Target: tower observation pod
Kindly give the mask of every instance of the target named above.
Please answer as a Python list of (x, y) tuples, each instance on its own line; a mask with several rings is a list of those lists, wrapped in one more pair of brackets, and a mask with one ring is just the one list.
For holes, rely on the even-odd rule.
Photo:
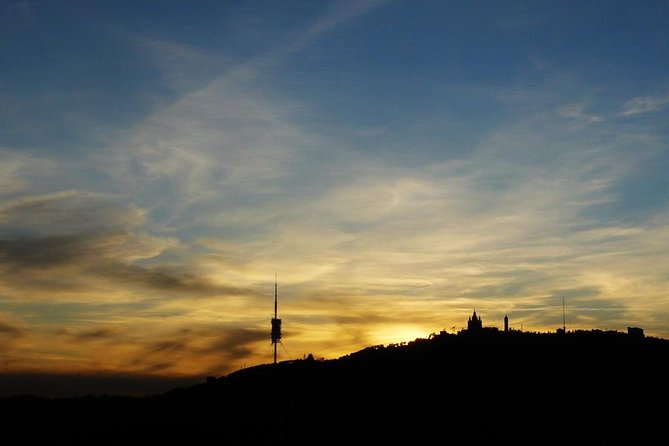
[(271, 320), (271, 341), (273, 345), (274, 349), (274, 364), (277, 365), (277, 345), (281, 340), (281, 325), (282, 321), (278, 317), (278, 289), (277, 285), (276, 276), (275, 277), (275, 283), (274, 306), (274, 316)]

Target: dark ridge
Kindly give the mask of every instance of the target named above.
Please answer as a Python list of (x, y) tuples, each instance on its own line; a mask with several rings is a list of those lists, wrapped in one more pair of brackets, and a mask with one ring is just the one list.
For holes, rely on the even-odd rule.
[(200, 381), (200, 378), (164, 377), (145, 375), (97, 373), (88, 374), (40, 373), (1, 373), (0, 378), (0, 397), (7, 397), (24, 394), (31, 394), (51, 398), (68, 398), (89, 395), (123, 395), (140, 397), (149, 394), (163, 393), (175, 388), (194, 384)]
[(99, 397), (56, 399), (17, 397), (0, 400), (5, 415), (5, 435), (18, 440), (14, 444), (79, 444), (112, 445), (173, 443), (186, 444), (529, 444), (667, 444), (669, 412), (668, 370), (669, 346), (668, 340), (596, 330), (549, 334), (487, 331), (454, 335), (444, 333), (406, 343), (370, 347), (334, 360), (305, 359), (251, 367), (192, 386), (145, 398)]

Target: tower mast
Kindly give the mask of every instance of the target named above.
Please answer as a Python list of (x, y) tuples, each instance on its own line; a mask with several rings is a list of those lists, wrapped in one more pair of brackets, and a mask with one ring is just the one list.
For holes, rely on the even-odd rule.
[(566, 334), (566, 330), (565, 307), (565, 299), (563, 296), (563, 333)]
[(274, 316), (271, 321), (271, 339), (273, 346), (274, 353), (273, 356), (273, 362), (276, 366), (277, 362), (277, 345), (281, 339), (281, 319), (278, 318), (278, 289), (276, 273), (275, 274), (274, 313)]

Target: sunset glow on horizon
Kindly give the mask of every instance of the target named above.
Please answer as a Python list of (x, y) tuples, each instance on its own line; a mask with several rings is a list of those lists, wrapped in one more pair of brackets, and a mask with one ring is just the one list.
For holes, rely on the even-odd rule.
[(475, 308), (486, 326), (502, 327), (505, 314), (516, 329), (551, 333), (561, 326), (564, 298), (568, 330), (643, 328), (648, 336), (669, 338), (669, 44), (667, 2), (612, 4), (608, 2), (499, 2), (378, 0), (203, 2), (176, 1), (106, 2), (9, 0), (0, 10), (0, 373), (94, 373), (181, 377), (222, 376), (244, 367), (271, 362), (270, 320), (273, 316), (274, 279), (277, 274), (283, 333), (279, 359), (334, 358), (374, 345), (401, 342), (462, 329)]

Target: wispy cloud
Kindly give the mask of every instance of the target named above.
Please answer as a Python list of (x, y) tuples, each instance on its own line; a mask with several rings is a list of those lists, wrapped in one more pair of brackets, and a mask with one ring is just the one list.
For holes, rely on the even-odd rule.
[(659, 111), (665, 108), (669, 103), (669, 96), (663, 95), (665, 96), (641, 96), (632, 98), (623, 105), (621, 109), (620, 114), (624, 116), (632, 116)]
[(274, 272), (278, 272), (285, 347), (293, 355), (337, 356), (373, 344), (402, 341), (450, 327), (461, 327), (475, 306), (487, 325), (499, 325), (507, 312), (514, 325), (537, 330), (555, 329), (561, 322), (561, 297), (567, 297), (569, 328), (644, 326), (649, 334), (669, 336), (666, 325), (667, 206), (659, 196), (657, 207), (633, 217), (610, 209), (639, 198), (620, 185), (640, 183), (653, 154), (667, 152), (662, 129), (638, 128), (627, 118), (661, 110), (668, 102), (663, 96), (641, 96), (608, 110), (591, 88), (543, 63), (539, 77), (500, 89), (474, 83), (444, 84), (453, 94), (498, 106), (492, 118), (469, 119), (472, 137), (457, 138), (464, 122), (442, 97), (431, 98), (430, 109), (412, 108), (410, 120), (435, 122), (434, 147), (410, 138), (394, 140), (410, 126), (404, 120), (336, 123), (341, 139), (314, 120), (313, 109), (324, 114), (317, 97), (292, 95), (290, 90), (274, 84), (282, 67), (310, 46), (382, 7), (385, 2), (332, 2), (322, 16), (276, 37), (270, 45), (237, 60), (219, 59), (191, 45), (147, 35), (132, 40), (157, 68), (170, 91), (149, 114), (105, 139), (105, 151), (81, 150), (76, 156), (2, 149), (0, 171), (0, 302), (4, 306), (0, 326), (3, 368), (19, 362), (26, 370), (71, 370), (186, 375), (219, 374), (271, 359), (267, 332), (272, 306)]
[(585, 104), (579, 103), (573, 103), (564, 106), (558, 109), (558, 114), (567, 118), (575, 119), (576, 120), (587, 123), (595, 123), (602, 122), (603, 118), (599, 116), (585, 112)]
[(278, 177), (282, 176), (296, 151), (306, 146), (308, 140), (297, 127), (283, 117), (284, 111), (252, 91), (248, 86), (238, 85), (232, 86), (223, 81), (213, 83), (204, 89), (185, 97), (165, 110), (160, 111), (135, 130), (133, 137), (125, 145), (125, 166), (138, 166), (142, 169), (140, 177), (130, 176), (128, 180), (135, 183), (139, 180), (155, 182), (155, 188), (168, 188), (174, 203), (190, 203), (238, 193), (240, 188), (271, 191), (270, 183)]
[[(237, 196), (250, 190), (272, 194), (276, 192), (275, 180), (289, 170), (297, 152), (308, 150), (316, 143), (290, 118), (303, 112), (296, 103), (278, 103), (268, 91), (254, 81), (259, 73), (279, 63), (289, 53), (301, 51), (323, 35), (373, 10), (385, 1), (371, 0), (362, 2), (334, 2), (325, 13), (305, 29), (295, 31), (294, 37), (288, 40), (278, 39), (280, 43), (260, 55), (224, 68), (221, 75), (199, 90), (186, 95), (170, 106), (155, 113), (134, 130), (133, 136), (126, 141), (120, 164), (125, 171), (126, 181), (133, 182), (132, 170), (136, 165), (143, 169), (143, 178), (163, 180), (157, 186), (163, 190), (168, 187), (173, 202), (191, 204), (195, 202), (213, 203), (212, 197), (219, 197), (218, 206), (228, 207), (222, 198), (230, 198), (238, 205)], [(145, 44), (162, 54), (175, 55), (179, 60), (196, 57), (199, 53), (177, 43), (146, 40)]]
[(23, 193), (29, 193), (34, 186), (34, 182), (39, 178), (44, 176), (50, 170), (54, 169), (58, 164), (50, 160), (14, 150), (0, 148), (0, 156), (2, 159), (0, 166), (0, 198), (9, 197)]
[(217, 76), (220, 71), (225, 68), (228, 61), (225, 57), (205, 51), (200, 48), (183, 43), (147, 37), (132, 37), (131, 39), (156, 65), (166, 86), (181, 94), (201, 88)]
[[(8, 235), (0, 245), (5, 271), (1, 292), (8, 298), (48, 293), (51, 301), (58, 290), (81, 307), (70, 334), (44, 345), (66, 370), (84, 343), (116, 341), (105, 359), (91, 350), (81, 368), (103, 368), (167, 374), (216, 374), (270, 359), (266, 330), (272, 293), (271, 272), (279, 272), (287, 347), (293, 355), (338, 356), (370, 344), (395, 342), (462, 324), (474, 306), (485, 315), (486, 324), (497, 325), (505, 313), (527, 329), (553, 329), (561, 322), (561, 307), (555, 295), (569, 295), (572, 327), (644, 325), (650, 333), (665, 333), (646, 314), (666, 300), (661, 268), (667, 258), (661, 247), (668, 233), (661, 216), (633, 224), (601, 219), (592, 211), (619, 200), (613, 186), (639, 169), (626, 155), (638, 137), (630, 132), (607, 144), (611, 123), (566, 128), (549, 113), (522, 117), (489, 133), (474, 150), (454, 159), (408, 167), (365, 155), (363, 151), (334, 151), (332, 143), (304, 127), (293, 110), (278, 106), (272, 96), (220, 80), (154, 114), (119, 145), (120, 161), (111, 171), (141, 205), (122, 204), (113, 196), (72, 190), (5, 201), (0, 210), (0, 222)], [(118, 331), (91, 326), (93, 302), (117, 303), (106, 311), (119, 327)], [(33, 354), (12, 350), (29, 364)]]
[(328, 32), (332, 31), (342, 25), (366, 14), (385, 3), (389, 3), (389, 0), (365, 0), (361, 1), (341, 0), (332, 3), (330, 10), (309, 27), (306, 31), (300, 34), (297, 38), (293, 40), (292, 45), (287, 49), (291, 52), (295, 52), (301, 50)]

